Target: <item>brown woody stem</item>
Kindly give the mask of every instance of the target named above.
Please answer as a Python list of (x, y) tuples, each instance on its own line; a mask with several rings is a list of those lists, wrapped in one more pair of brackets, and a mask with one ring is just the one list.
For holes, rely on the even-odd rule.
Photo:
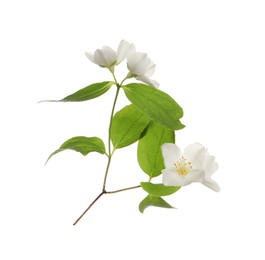
[(134, 186), (122, 189), (111, 191), (107, 191), (103, 190), (94, 200), (80, 216), (74, 223), (73, 225), (76, 225), (87, 212), (96, 202), (103, 194), (112, 194), (125, 191), (134, 189), (142, 187), (139, 185), (135, 186)]

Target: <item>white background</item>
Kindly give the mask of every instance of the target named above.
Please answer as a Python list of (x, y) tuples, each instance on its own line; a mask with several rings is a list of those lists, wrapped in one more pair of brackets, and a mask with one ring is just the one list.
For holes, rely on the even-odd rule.
[[(0, 1), (0, 69), (1, 105), (0, 218), (0, 258), (5, 260), (14, 259), (75, 259), (237, 259), (264, 259), (265, 219), (264, 208), (264, 108), (265, 30), (265, 8), (264, 1), (225, 0), (221, 1), (102, 1)], [(91, 63), (83, 53), (107, 45), (116, 48), (121, 38), (135, 43), (137, 51), (147, 52), (158, 66), (153, 78), (160, 82), (160, 89), (172, 95), (184, 109), (185, 115), (182, 121), (188, 127), (176, 133), (177, 144), (183, 148), (194, 141), (203, 143), (217, 159), (220, 167), (214, 177), (221, 187), (221, 193), (216, 193), (200, 184), (192, 184), (166, 199), (178, 209), (174, 210), (148, 208), (144, 214), (138, 213), (138, 204), (146, 194), (140, 189), (106, 196), (100, 199), (77, 226), (71, 226), (73, 222), (101, 190), (106, 160), (104, 156), (93, 153), (85, 157), (77, 153), (69, 151), (57, 155), (44, 167), (47, 156), (69, 138), (77, 135), (98, 136), (106, 141), (109, 116), (114, 90), (97, 99), (79, 104), (51, 103), (36, 103), (44, 99), (60, 99), (91, 83), (110, 80), (108, 72)], [(148, 178), (137, 165), (135, 144), (116, 153), (108, 180), (108, 189), (112, 190), (136, 185)], [(128, 103), (122, 93), (118, 103), (118, 108)], [(121, 78), (126, 71), (124, 63), (119, 68)]]

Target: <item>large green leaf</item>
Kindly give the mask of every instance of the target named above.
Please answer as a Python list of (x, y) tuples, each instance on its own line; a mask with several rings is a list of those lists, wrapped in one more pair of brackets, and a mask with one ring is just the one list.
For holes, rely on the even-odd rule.
[(160, 175), (163, 168), (164, 170), (164, 165), (161, 148), (161, 145), (165, 143), (175, 143), (175, 138), (174, 131), (164, 127), (156, 123), (152, 122), (148, 125), (143, 137), (139, 140), (138, 147), (137, 155), (139, 164), (142, 170), (146, 173), (152, 178)]
[(97, 152), (103, 154), (105, 153), (105, 146), (103, 142), (100, 138), (96, 137), (90, 137), (78, 136), (70, 139), (63, 143), (60, 147), (60, 148), (53, 152), (48, 158), (46, 162), (47, 163), (50, 158), (54, 155), (60, 152), (68, 149), (73, 150), (79, 152), (84, 156), (91, 152)]
[(160, 207), (165, 208), (174, 208), (163, 199), (159, 197), (153, 196), (149, 194), (149, 195), (140, 202), (139, 206), (139, 210), (142, 214), (146, 208), (150, 206)]
[(162, 196), (166, 196), (170, 195), (174, 193), (180, 189), (180, 187), (176, 186), (166, 186), (162, 184), (155, 184), (148, 182), (141, 182), (141, 186), (144, 190), (150, 194), (150, 195), (159, 197)]
[(123, 86), (123, 88), (128, 99), (140, 110), (147, 115), (154, 121), (168, 128), (173, 130), (177, 130), (181, 129), (185, 127), (179, 120), (183, 115), (183, 109), (178, 105), (174, 99), (167, 94), (153, 87), (144, 84), (138, 83), (132, 83), (127, 85)]
[(113, 118), (111, 130), (111, 138), (114, 148), (121, 148), (129, 145), (139, 140), (142, 133), (147, 126), (150, 121), (150, 119), (132, 104), (125, 107), (116, 113)]
[(64, 98), (60, 100), (47, 100), (47, 102), (77, 102), (84, 101), (88, 100), (93, 99), (100, 96), (109, 90), (110, 88), (114, 83), (115, 82), (106, 81), (105, 82), (97, 83), (92, 84), (84, 88), (83, 88), (72, 94), (67, 96)]

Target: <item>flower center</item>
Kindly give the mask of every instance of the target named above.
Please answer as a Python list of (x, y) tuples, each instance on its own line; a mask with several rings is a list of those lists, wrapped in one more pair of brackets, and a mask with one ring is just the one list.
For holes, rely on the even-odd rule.
[(191, 169), (192, 169), (192, 165), (190, 161), (187, 161), (187, 160), (183, 155), (178, 161), (174, 163), (174, 165), (176, 168), (176, 172), (180, 175), (185, 176), (190, 173)]

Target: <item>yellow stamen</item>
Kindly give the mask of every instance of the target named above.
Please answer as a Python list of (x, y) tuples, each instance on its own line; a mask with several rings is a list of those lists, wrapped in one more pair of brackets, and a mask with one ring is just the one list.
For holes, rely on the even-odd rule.
[(174, 163), (175, 168), (176, 166), (176, 172), (180, 175), (185, 176), (190, 173), (190, 172), (192, 168), (192, 164), (191, 162), (187, 162), (187, 160), (183, 155), (176, 163)]

